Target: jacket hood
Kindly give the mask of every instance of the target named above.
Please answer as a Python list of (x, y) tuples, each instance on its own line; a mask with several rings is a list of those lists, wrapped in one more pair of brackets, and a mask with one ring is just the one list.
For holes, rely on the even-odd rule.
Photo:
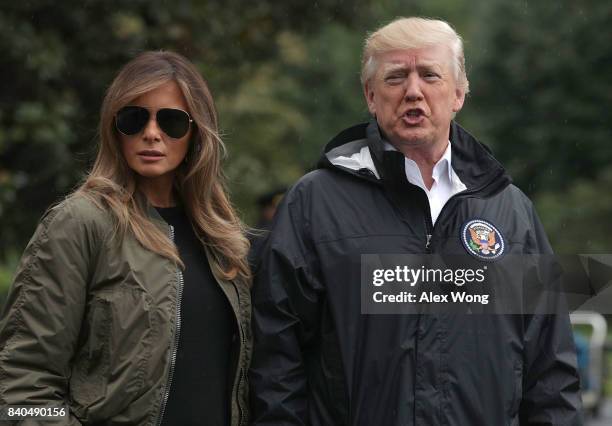
[[(338, 170), (352, 174), (361, 178), (380, 183), (386, 180), (396, 180), (400, 171), (403, 177), (404, 163), (404, 157), (402, 153), (395, 151), (384, 151), (384, 140), (376, 120), (372, 119), (367, 123), (362, 123), (349, 128), (342, 131), (327, 144), (316, 167)], [(461, 180), (465, 184), (469, 191), (483, 191), (491, 195), (500, 191), (511, 183), (511, 179), (501, 164), (494, 158), (490, 149), (485, 145), (478, 141), (457, 123), (451, 121), (450, 136), (452, 155), (451, 165)]]

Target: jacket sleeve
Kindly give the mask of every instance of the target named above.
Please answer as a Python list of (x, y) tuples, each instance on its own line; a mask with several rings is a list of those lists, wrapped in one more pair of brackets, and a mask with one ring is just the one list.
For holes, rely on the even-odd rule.
[(304, 210), (299, 200), (295, 199), (295, 188), (286, 197), (277, 210), (274, 225), (261, 253), (260, 267), (254, 279), (253, 296), (253, 316), (254, 350), (250, 376), (251, 383), (252, 417), (254, 425), (308, 425), (308, 384), (305, 360), (312, 337), (316, 333), (319, 315), (319, 282), (314, 275), (311, 258), (313, 251), (309, 241), (308, 222), (303, 219)]
[[(69, 404), (70, 361), (75, 351), (84, 312), (89, 266), (94, 240), (91, 229), (74, 215), (71, 207), (65, 202), (46, 213), (22, 256), (0, 322), (0, 404), (44, 406), (50, 404)], [(81, 424), (71, 413), (69, 424)]]
[(526, 249), (534, 264), (533, 273), (528, 275), (532, 276), (544, 294), (534, 312), (526, 317), (523, 392), (519, 415), (521, 425), (555, 426), (562, 425), (582, 425), (582, 407), (575, 346), (569, 316), (562, 293), (559, 287), (559, 270), (542, 226), (530, 202), (531, 223), (532, 237)]

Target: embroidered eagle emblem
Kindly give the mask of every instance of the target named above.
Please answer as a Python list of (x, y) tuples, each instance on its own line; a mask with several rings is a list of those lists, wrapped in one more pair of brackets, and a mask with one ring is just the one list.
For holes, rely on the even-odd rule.
[(477, 219), (469, 221), (463, 226), (461, 238), (466, 250), (476, 257), (487, 260), (495, 259), (501, 255), (504, 249), (504, 243), (503, 238), (495, 226), (483, 220)]
[(486, 255), (490, 253), (495, 254), (497, 250), (500, 246), (496, 241), (494, 231), (480, 230), (476, 230), (473, 228), (468, 228), (471, 236), (471, 240), (474, 244), (474, 248), (480, 250), (480, 253)]

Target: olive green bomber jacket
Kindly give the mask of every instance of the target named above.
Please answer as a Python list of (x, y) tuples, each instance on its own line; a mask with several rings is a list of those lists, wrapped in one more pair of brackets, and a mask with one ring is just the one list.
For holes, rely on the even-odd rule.
[[(173, 262), (144, 248), (129, 234), (121, 241), (113, 237), (114, 228), (111, 216), (86, 198), (76, 195), (69, 198), (46, 213), (23, 254), (0, 321), (0, 405), (26, 405), (67, 404), (70, 409), (70, 424), (118, 424), (151, 425), (160, 423), (167, 398), (178, 341), (177, 317), (179, 318), (182, 277), (180, 270)], [(250, 300), (248, 284), (223, 280), (216, 276), (217, 281), (231, 305), (236, 319), (237, 361), (231, 401), (231, 426), (243, 425), (248, 423), (248, 393), (247, 373), (251, 353)], [(172, 230), (152, 207), (146, 206), (150, 218), (171, 236)], [(212, 267), (215, 259), (208, 255)]]

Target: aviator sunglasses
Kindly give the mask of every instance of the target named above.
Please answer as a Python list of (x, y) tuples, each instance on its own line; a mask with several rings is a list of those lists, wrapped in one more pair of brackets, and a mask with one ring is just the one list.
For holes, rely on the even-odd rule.
[[(179, 109), (171, 108), (161, 108), (155, 113), (155, 118), (160, 129), (171, 138), (175, 139), (179, 139), (185, 136), (188, 132), (191, 124), (193, 120), (187, 112)], [(150, 113), (147, 108), (139, 106), (125, 106), (118, 111), (115, 117), (115, 125), (118, 131), (127, 136), (135, 135), (141, 132), (147, 124), (150, 118)]]

